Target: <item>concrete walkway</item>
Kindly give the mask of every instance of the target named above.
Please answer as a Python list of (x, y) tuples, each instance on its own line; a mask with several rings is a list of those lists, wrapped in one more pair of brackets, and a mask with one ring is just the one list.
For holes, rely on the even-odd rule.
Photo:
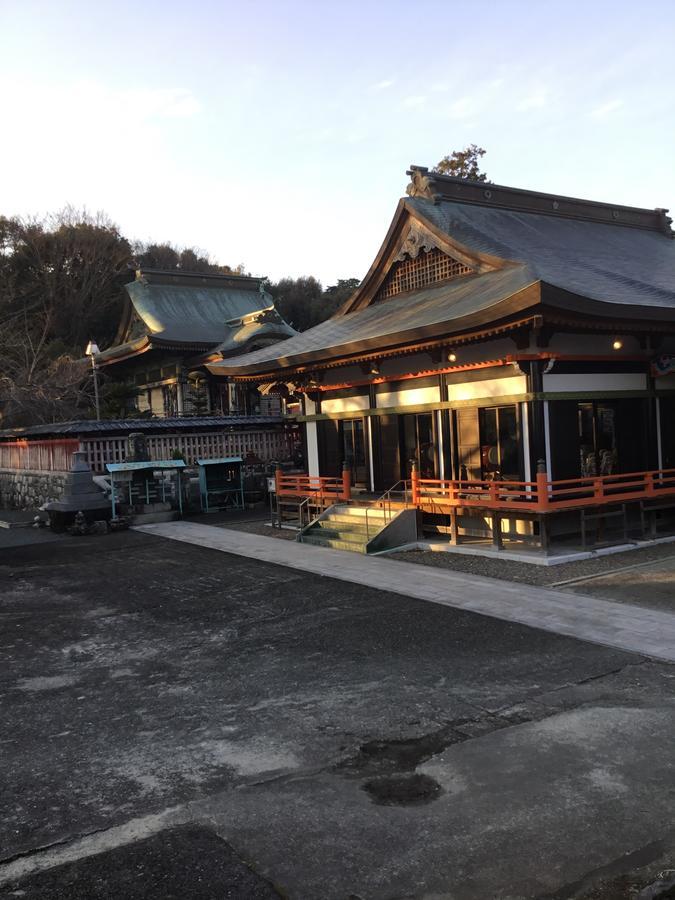
[(184, 521), (141, 526), (136, 529), (141, 532), (350, 582), (493, 617), (668, 661), (675, 662), (675, 614), (638, 607), (597, 598), (422, 566), (415, 564), (339, 551)]

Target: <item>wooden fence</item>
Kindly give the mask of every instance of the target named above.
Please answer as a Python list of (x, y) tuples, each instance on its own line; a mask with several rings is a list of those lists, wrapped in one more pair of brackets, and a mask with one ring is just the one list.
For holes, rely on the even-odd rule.
[[(282, 430), (247, 430), (241, 431), (179, 434), (167, 435), (149, 435), (145, 438), (151, 460), (170, 459), (176, 451), (180, 452), (188, 465), (193, 465), (198, 458), (209, 459), (238, 456), (245, 459), (251, 454), (264, 462), (290, 458), (291, 449), (288, 436)], [(82, 448), (87, 454), (87, 460), (94, 472), (104, 472), (106, 463), (125, 462), (127, 442), (125, 437), (115, 438), (86, 438), (81, 441)]]
[(55, 471), (62, 472), (70, 470), (73, 453), (79, 449), (79, 441), (75, 439), (60, 439), (58, 440), (48, 440), (32, 441), (20, 440), (0, 443), (0, 469), (8, 469), (18, 471)]
[[(292, 449), (288, 435), (280, 430), (253, 430), (163, 435), (148, 435), (146, 439), (151, 460), (170, 459), (176, 451), (180, 452), (188, 465), (192, 465), (200, 458), (209, 459), (240, 456), (244, 459), (252, 455), (265, 462), (272, 460), (286, 460), (290, 458)], [(0, 468), (21, 471), (29, 470), (62, 472), (71, 469), (72, 452), (82, 449), (86, 454), (86, 458), (93, 472), (99, 474), (104, 473), (106, 464), (125, 462), (127, 446), (126, 437), (91, 438), (30, 441), (24, 440), (0, 443)]]

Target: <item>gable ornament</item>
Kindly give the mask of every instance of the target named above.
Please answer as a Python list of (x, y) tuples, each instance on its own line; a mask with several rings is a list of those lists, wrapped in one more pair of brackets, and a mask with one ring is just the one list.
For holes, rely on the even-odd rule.
[(439, 249), (437, 243), (429, 233), (424, 231), (413, 224), (410, 229), (404, 240), (399, 253), (394, 257), (394, 261), (401, 261), (407, 258), (415, 259), (419, 256), (420, 252), (428, 252), (433, 249)]

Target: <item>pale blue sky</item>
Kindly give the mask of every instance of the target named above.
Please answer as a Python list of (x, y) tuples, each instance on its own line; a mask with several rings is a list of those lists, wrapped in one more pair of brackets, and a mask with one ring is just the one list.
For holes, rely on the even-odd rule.
[(0, 0), (0, 71), (4, 128), (0, 149), (0, 213), (39, 214), (68, 204), (106, 211), (130, 237), (196, 245), (226, 264), (244, 263), (251, 272), (271, 276), (314, 274), (328, 284), (341, 277), (362, 276), (370, 265), (407, 183), (405, 171), (410, 163), (432, 166), (444, 154), (474, 141), (489, 150), (483, 165), (494, 182), (646, 207), (675, 206), (675, 1), (665, 0), (498, 2), (268, 2), (173, 2)]

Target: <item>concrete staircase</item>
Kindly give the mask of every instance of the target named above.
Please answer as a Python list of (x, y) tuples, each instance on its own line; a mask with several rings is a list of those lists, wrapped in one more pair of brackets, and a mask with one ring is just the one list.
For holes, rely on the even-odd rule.
[(380, 534), (390, 521), (385, 510), (374, 507), (360, 507), (345, 504), (332, 507), (300, 533), (298, 540), (304, 543), (361, 553), (367, 553), (367, 543)]

